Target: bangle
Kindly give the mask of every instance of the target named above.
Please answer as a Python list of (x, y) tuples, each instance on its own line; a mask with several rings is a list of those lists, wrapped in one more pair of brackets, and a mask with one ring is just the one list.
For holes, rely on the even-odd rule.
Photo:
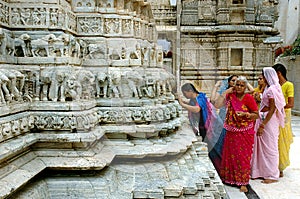
[(264, 129), (264, 125), (265, 126), (262, 122), (259, 127), (260, 128)]

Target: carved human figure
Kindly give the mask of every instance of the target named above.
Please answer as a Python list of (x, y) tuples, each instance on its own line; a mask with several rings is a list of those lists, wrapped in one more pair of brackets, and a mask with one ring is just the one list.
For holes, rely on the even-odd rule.
[(156, 57), (157, 55), (156, 59), (157, 65), (158, 66), (162, 67), (163, 63), (163, 52), (162, 48), (158, 48), (157, 51)]
[(77, 81), (77, 79), (75, 75), (70, 75), (66, 81), (65, 94), (66, 98), (70, 99), (70, 101), (77, 101), (81, 99), (82, 89), (82, 87), (79, 81)]
[(130, 34), (131, 32), (131, 20), (129, 19), (124, 19), (123, 22), (122, 26), (123, 34)]
[(79, 83), (82, 88), (81, 89), (81, 99), (90, 99), (92, 98), (94, 93), (94, 89), (93, 84), (94, 86), (95, 77), (93, 73), (91, 71), (87, 70), (79, 70), (75, 73), (76, 75), (76, 79)]
[(21, 21), (23, 25), (30, 25), (29, 23), (31, 19), (31, 12), (30, 8), (25, 8), (27, 9), (21, 8), (21, 14), (20, 12), (21, 16), (20, 21)]
[(134, 30), (135, 36), (140, 36), (140, 22), (139, 21), (135, 21), (134, 24)]
[(39, 15), (38, 8), (35, 7), (33, 10), (32, 15), (33, 25), (40, 25), (40, 20)]
[(69, 56), (74, 57), (75, 57), (79, 58), (81, 55), (81, 48), (79, 43), (74, 36), (70, 36), (69, 49)]
[(145, 96), (150, 98), (154, 98), (156, 96), (155, 83), (154, 77), (151, 76), (151, 75), (147, 75), (149, 76), (146, 76), (146, 85), (142, 88), (144, 89), (142, 89)]
[(40, 18), (39, 21), (41, 26), (42, 25), (46, 25), (46, 21), (47, 13), (46, 8), (42, 8), (38, 9), (38, 10)]
[(88, 46), (87, 42), (81, 39), (78, 41), (78, 42), (80, 46), (80, 58), (85, 58), (88, 54)]
[(129, 51), (128, 54), (129, 59), (139, 59), (140, 61), (141, 57), (141, 49), (140, 44), (136, 44), (135, 48), (127, 50)]
[(112, 33), (113, 32), (112, 25), (112, 19), (105, 18), (107, 19), (104, 20), (105, 26), (105, 33), (108, 34)]
[(101, 27), (101, 23), (100, 18), (96, 18), (97, 17), (89, 19), (91, 20), (90, 27), (91, 32), (96, 33), (100, 33)]
[(4, 4), (0, 3), (0, 21), (5, 23), (5, 21), (6, 13), (4, 8)]
[(143, 66), (149, 66), (149, 54), (150, 48), (146, 45), (142, 47), (141, 50), (141, 62)]
[(50, 26), (57, 26), (58, 24), (58, 9), (56, 8), (51, 8), (50, 11)]
[(16, 25), (15, 26), (19, 25), (21, 16), (20, 15), (18, 8), (12, 8), (12, 12), (11, 21), (12, 25)]
[(150, 63), (150, 66), (156, 66), (157, 53), (156, 44), (152, 44), (152, 46), (150, 50), (150, 61), (149, 59)]
[(114, 29), (114, 33), (120, 33), (121, 22), (120, 19), (116, 18), (113, 20)]

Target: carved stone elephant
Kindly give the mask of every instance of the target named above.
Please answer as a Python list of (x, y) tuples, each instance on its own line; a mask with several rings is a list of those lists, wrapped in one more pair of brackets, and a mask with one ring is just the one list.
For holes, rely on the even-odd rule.
[(98, 72), (96, 75), (96, 97), (100, 97), (107, 98), (108, 84), (108, 77), (107, 73), (103, 72)]
[(15, 46), (14, 39), (10, 37), (7, 33), (2, 32), (1, 34), (0, 32), (0, 38), (1, 44), (0, 49), (1, 55), (9, 55), (14, 56), (15, 48)]

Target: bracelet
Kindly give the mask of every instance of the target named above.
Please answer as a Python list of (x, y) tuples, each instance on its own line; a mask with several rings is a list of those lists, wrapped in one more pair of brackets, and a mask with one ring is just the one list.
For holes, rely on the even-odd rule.
[(261, 123), (259, 127), (260, 128), (264, 129), (265, 125), (266, 124)]

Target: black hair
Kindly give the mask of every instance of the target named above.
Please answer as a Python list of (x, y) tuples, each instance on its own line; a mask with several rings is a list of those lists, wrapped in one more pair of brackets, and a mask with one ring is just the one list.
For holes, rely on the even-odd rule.
[(199, 93), (199, 92), (195, 87), (193, 84), (189, 83), (184, 83), (186, 84), (182, 85), (181, 90), (184, 95), (184, 91), (193, 91), (195, 93)]
[(231, 81), (233, 77), (239, 77), (236, 75), (232, 75), (228, 78), (227, 82), (228, 80), (228, 84), (227, 89), (231, 88), (230, 87), (230, 81)]
[(280, 63), (276, 64), (272, 67), (274, 68), (276, 72), (280, 72), (285, 79), (286, 80), (288, 80), (286, 76), (287, 74), (287, 70), (283, 64), (278, 64)]

